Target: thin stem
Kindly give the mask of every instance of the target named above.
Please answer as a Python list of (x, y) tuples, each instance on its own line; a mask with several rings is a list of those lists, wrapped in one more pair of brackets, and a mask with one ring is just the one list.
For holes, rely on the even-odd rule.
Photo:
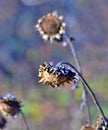
[[(79, 62), (78, 54), (77, 54), (74, 46), (70, 39), (65, 35), (64, 38), (65, 40), (69, 45), (74, 58), (78, 71), (83, 75), (82, 72), (80, 61)], [(85, 86), (86, 85), (82, 83), (83, 85), (84, 96), (83, 100), (86, 105), (87, 110), (86, 108), (87, 117), (87, 121), (90, 125), (91, 123), (91, 117), (90, 110), (90, 106), (88, 98), (90, 98), (87, 96), (89, 96)]]
[(69, 44), (69, 45), (74, 58), (76, 66), (77, 66), (78, 71), (82, 74), (81, 65), (80, 60), (79, 62), (78, 54), (77, 54), (74, 46), (70, 39), (65, 35), (64, 36), (65, 41)]
[(26, 126), (26, 130), (30, 130), (26, 119), (24, 114), (21, 110), (20, 114), (21, 113), (25, 126)]
[(106, 119), (105, 115), (100, 105), (99, 104), (99, 103), (94, 93), (86, 81), (78, 71), (77, 72), (80, 77), (81, 80), (83, 80), (81, 81), (85, 83), (86, 87), (88, 90), (97, 108), (103, 117), (104, 121), (107, 122)]
[(93, 100), (93, 101), (95, 104), (97, 108), (101, 114), (105, 122), (107, 123), (107, 121), (104, 113), (100, 105), (99, 104), (99, 103), (94, 93), (86, 81), (81, 74), (74, 66), (67, 62), (60, 62), (55, 66), (57, 67), (64, 64), (65, 65), (67, 65), (76, 71), (76, 72), (79, 76), (81, 80), (85, 85), (86, 88), (90, 94)]

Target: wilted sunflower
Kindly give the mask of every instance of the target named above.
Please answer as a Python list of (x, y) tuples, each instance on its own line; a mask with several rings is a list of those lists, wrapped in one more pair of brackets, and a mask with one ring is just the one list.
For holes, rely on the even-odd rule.
[(51, 43), (55, 38), (57, 40), (61, 40), (62, 36), (65, 32), (65, 29), (64, 29), (66, 25), (63, 20), (63, 16), (58, 16), (57, 12), (53, 12), (48, 14), (47, 15), (42, 17), (42, 18), (38, 20), (38, 22), (35, 27), (36, 27), (39, 32), (44, 40), (48, 41), (48, 39)]
[(105, 123), (102, 116), (100, 115), (99, 115), (97, 120), (95, 130), (108, 130), (108, 123), (106, 126)]
[(2, 129), (6, 127), (7, 121), (2, 115), (0, 112), (0, 129)]
[(21, 111), (21, 101), (18, 101), (14, 95), (9, 93), (10, 94), (8, 94), (4, 97), (0, 99), (0, 109), (1, 113), (5, 116), (17, 117), (17, 116)]
[(95, 130), (95, 128), (91, 125), (87, 124), (84, 126), (82, 126), (80, 130)]
[(44, 62), (41, 66), (40, 64), (39, 73), (39, 77), (41, 77), (41, 80), (38, 82), (41, 82), (47, 85), (51, 85), (53, 87), (59, 87), (60, 85), (64, 85), (64, 83), (75, 83), (77, 79), (76, 77), (76, 73), (71, 70), (72, 69), (67, 68), (64, 66), (54, 67), (52, 63), (48, 63)]

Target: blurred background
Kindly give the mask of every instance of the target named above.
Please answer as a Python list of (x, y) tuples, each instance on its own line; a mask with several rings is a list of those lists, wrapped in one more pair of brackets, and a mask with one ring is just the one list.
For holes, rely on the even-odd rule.
[[(60, 61), (67, 61), (74, 64), (74, 62), (69, 46), (63, 47), (62, 44), (53, 44), (45, 43), (39, 34), (34, 28), (35, 24), (36, 24), (38, 19), (50, 12), (57, 11), (59, 15), (63, 15), (67, 25), (66, 30), (67, 35), (71, 37), (72, 35), (76, 40), (74, 45), (78, 53), (83, 71), (84, 76), (96, 94), (105, 113), (108, 115), (108, 93), (107, 89), (108, 85), (108, 23), (108, 0), (67, 0), (0, 0), (0, 96), (5, 96), (9, 92), (13, 93), (20, 99), (21, 99), (24, 106), (22, 109), (29, 123), (30, 130), (79, 130), (82, 124), (86, 123), (85, 118), (85, 109), (82, 113), (80, 110), (80, 104), (82, 100), (82, 92), (83, 92), (81, 87), (74, 91), (66, 88), (58, 90), (38, 83), (39, 79), (38, 74), (39, 65), (46, 61), (54, 61), (55, 64)], [(6, 130), (26, 130), (23, 122), (21, 116), (16, 120), (9, 120)], [(99, 114), (91, 101), (91, 110), (93, 123), (95, 123), (96, 119)]]

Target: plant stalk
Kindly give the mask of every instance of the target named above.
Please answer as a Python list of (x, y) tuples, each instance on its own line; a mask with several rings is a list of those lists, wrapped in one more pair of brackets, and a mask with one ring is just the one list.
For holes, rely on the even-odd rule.
[(101, 115), (102, 115), (103, 119), (107, 125), (107, 120), (103, 111), (100, 105), (99, 104), (99, 103), (94, 93), (91, 88), (83, 77), (81, 73), (71, 64), (67, 62), (60, 62), (55, 66), (57, 67), (64, 64), (64, 65), (68, 65), (70, 67), (75, 70), (79, 77), (82, 82), (83, 83), (84, 83), (86, 88), (88, 91), (90, 95), (93, 100), (93, 101)]
[(21, 113), (25, 126), (26, 126), (26, 130), (30, 130), (26, 119), (24, 114), (21, 110), (20, 114)]
[[(81, 65), (79, 60), (78, 55), (76, 52), (75, 48), (71, 40), (70, 40), (65, 34), (64, 39), (69, 45), (75, 61), (75, 63), (79, 72), (83, 75), (82, 72)], [(83, 91), (84, 95), (83, 101), (86, 105), (85, 104), (86, 108), (86, 112), (87, 118), (86, 116), (87, 120), (87, 123), (90, 124), (91, 124), (91, 120), (90, 107), (89, 100), (89, 96), (84, 83), (82, 83), (83, 87)]]

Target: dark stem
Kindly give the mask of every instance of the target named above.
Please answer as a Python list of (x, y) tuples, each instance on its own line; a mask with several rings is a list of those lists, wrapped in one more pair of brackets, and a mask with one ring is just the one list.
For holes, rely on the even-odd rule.
[(26, 130), (30, 130), (26, 119), (24, 114), (21, 110), (20, 114), (21, 113), (25, 126), (26, 126)]
[(78, 70), (71, 64), (67, 62), (60, 62), (55, 66), (57, 67), (64, 64), (64, 65), (68, 65), (70, 67), (75, 70), (79, 77), (82, 82), (83, 83), (84, 83), (86, 88), (90, 94), (92, 99), (93, 99), (93, 101), (95, 104), (97, 108), (101, 114), (106, 124), (107, 124), (107, 121), (104, 113), (100, 105), (99, 104), (99, 103), (94, 93), (86, 81)]
[[(82, 72), (81, 65), (79, 60), (78, 55), (76, 52), (75, 48), (71, 40), (65, 35), (64, 34), (64, 39), (69, 45), (74, 58), (78, 71), (83, 75)], [(90, 108), (89, 99), (88, 101), (89, 97), (89, 96), (84, 83), (82, 83), (83, 85), (84, 96), (83, 101), (86, 105), (87, 110), (86, 108), (87, 117), (87, 121), (90, 125), (91, 123), (91, 119)]]

